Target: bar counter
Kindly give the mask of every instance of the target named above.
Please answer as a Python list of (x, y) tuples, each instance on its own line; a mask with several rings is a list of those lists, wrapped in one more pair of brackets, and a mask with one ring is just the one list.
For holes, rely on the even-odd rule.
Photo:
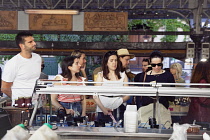
[[(172, 129), (163, 129), (161, 130), (157, 129), (153, 129), (139, 128), (139, 132), (137, 133), (126, 133), (124, 132), (124, 128), (104, 127), (58, 127), (58, 129), (54, 130), (58, 135), (60, 139), (61, 140), (67, 140), (78, 139), (95, 140), (102, 139), (121, 140), (152, 140), (156, 139), (157, 140), (167, 140), (170, 138), (173, 131)], [(203, 133), (207, 131), (200, 130), (200, 132), (198, 133), (188, 133), (187, 135), (187, 139), (190, 140), (203, 140)], [(30, 134), (33, 134), (34, 132), (38, 127), (37, 126), (31, 128)], [(208, 134), (210, 133), (208, 132), (207, 132)]]

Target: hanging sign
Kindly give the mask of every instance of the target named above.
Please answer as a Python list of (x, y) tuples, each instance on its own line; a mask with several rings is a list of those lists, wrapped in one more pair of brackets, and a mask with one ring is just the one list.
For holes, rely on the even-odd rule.
[(32, 30), (49, 30), (66, 31), (72, 31), (72, 15), (53, 15), (37, 14), (30, 14), (29, 17), (29, 29)]
[(18, 20), (18, 16), (17, 11), (1, 11), (0, 14), (0, 30), (17, 30)]

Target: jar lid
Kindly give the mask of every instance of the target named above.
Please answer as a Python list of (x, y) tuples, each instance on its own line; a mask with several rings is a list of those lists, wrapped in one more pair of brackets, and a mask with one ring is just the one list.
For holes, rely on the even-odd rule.
[(190, 127), (202, 127), (200, 125), (196, 125), (190, 124)]
[(24, 124), (19, 124), (17, 125), (23, 128), (25, 128)]
[(45, 123), (43, 124), (47, 126), (51, 129), (52, 129), (52, 125), (48, 124), (50, 123)]

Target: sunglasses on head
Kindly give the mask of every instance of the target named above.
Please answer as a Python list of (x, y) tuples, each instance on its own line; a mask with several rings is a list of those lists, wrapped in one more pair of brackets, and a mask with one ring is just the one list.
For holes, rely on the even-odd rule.
[(157, 63), (159, 64), (151, 64), (152, 67), (156, 67), (156, 65), (159, 66), (163, 66), (163, 64), (161, 63)]

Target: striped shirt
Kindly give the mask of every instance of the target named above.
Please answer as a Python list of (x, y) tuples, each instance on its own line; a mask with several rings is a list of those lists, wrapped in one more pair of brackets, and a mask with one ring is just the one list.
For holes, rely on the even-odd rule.
[[(75, 94), (59, 94), (58, 97), (58, 101), (65, 102), (80, 102), (81, 100), (81, 95)], [(58, 75), (56, 75), (60, 77), (61, 81), (68, 81), (68, 79), (63, 77), (64, 76)], [(80, 77), (77, 81), (78, 82), (84, 82), (85, 78), (84, 77)], [(83, 83), (79, 84), (76, 85), (78, 86), (85, 86), (85, 84)], [(71, 85), (67, 83), (66, 83), (62, 83), (62, 85)]]

